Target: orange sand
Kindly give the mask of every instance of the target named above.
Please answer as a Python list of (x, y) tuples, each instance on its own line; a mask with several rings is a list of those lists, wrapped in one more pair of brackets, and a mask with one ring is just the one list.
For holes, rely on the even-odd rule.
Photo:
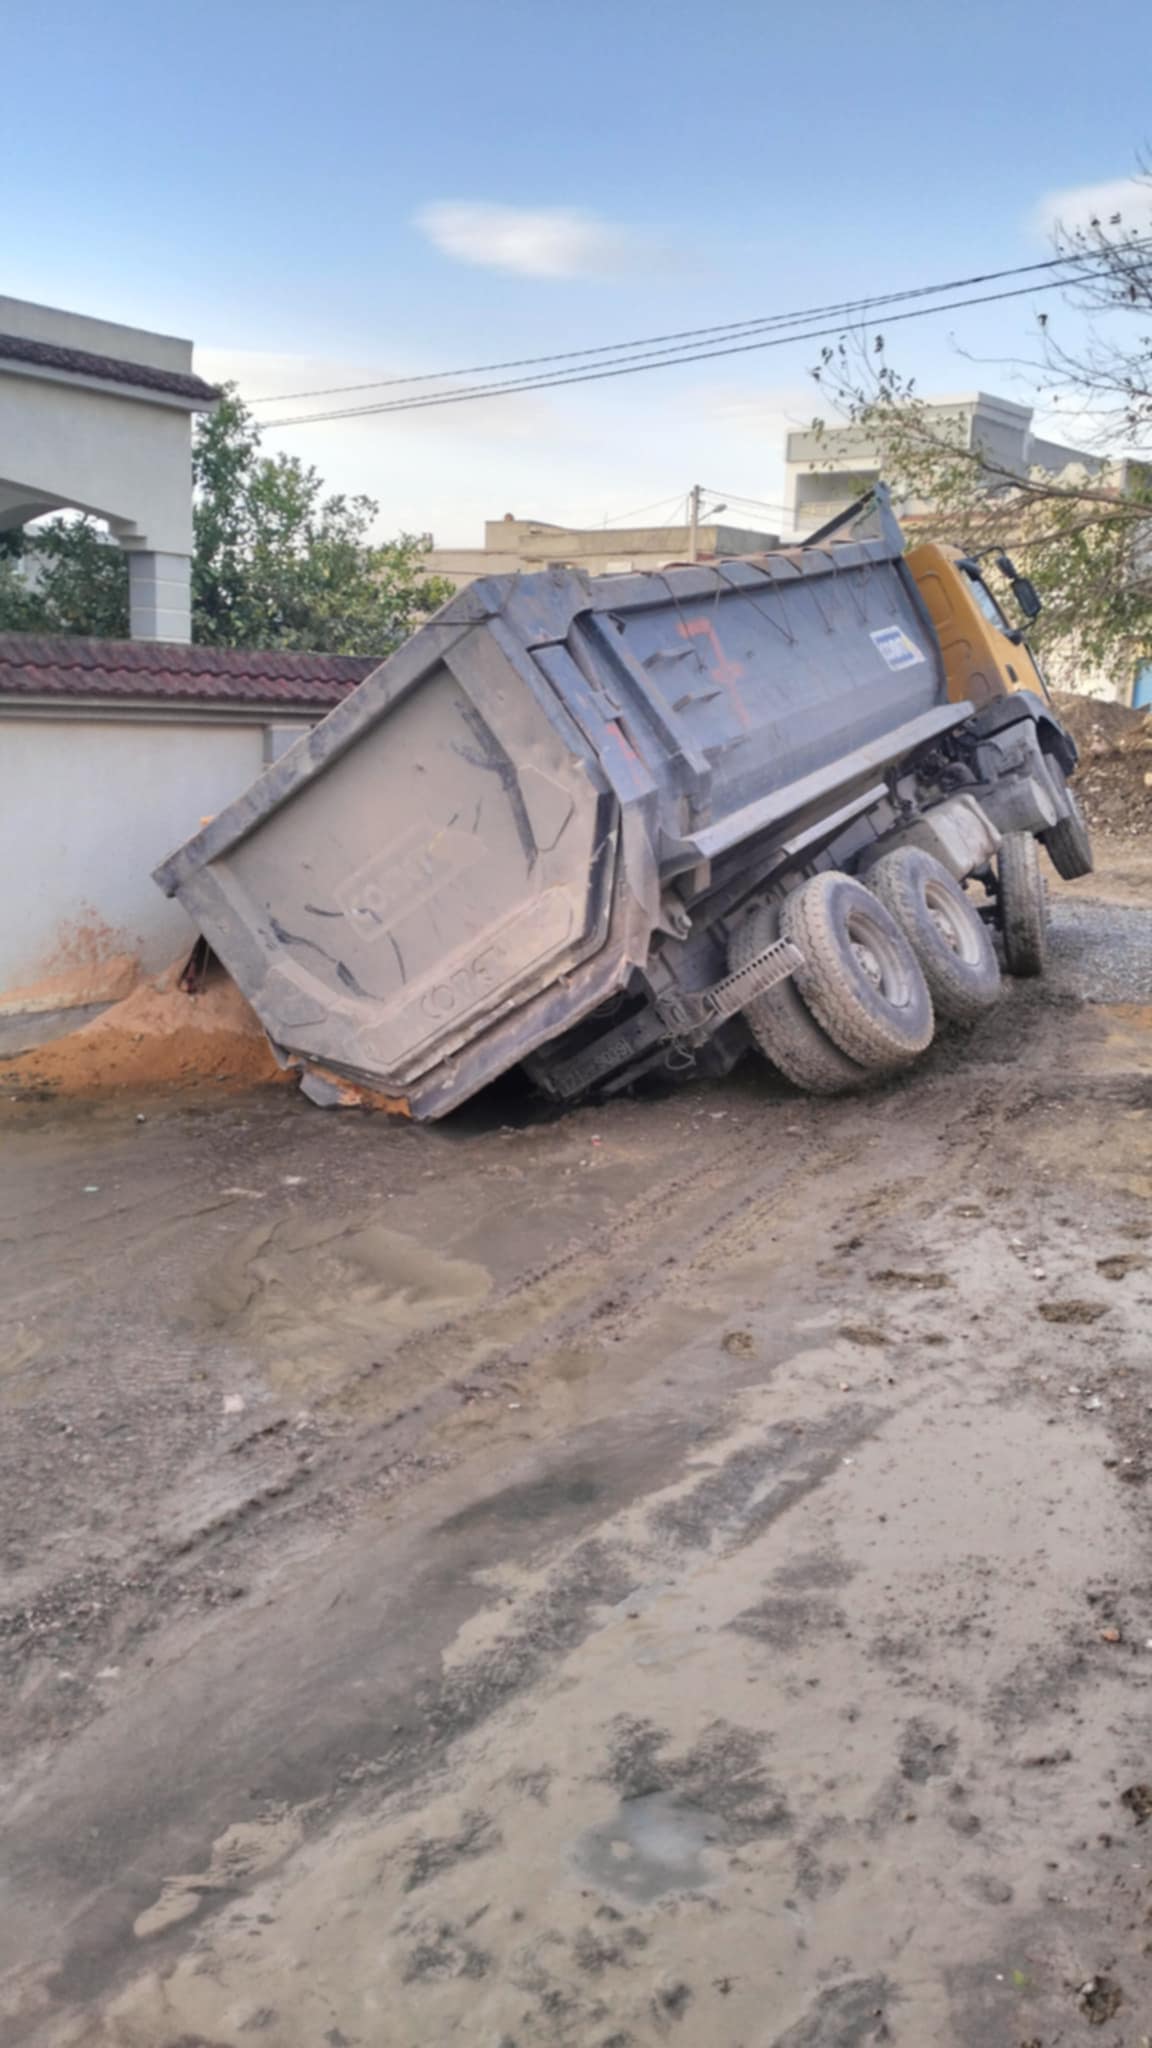
[(205, 1085), (248, 1086), (291, 1078), (278, 1065), (257, 1016), (233, 982), (220, 970), (214, 971), (202, 993), (189, 996), (171, 986), (171, 974), (146, 982), (84, 1027), (44, 1046), (0, 1062), (0, 1094), (40, 1092), (87, 1096), (151, 1088), (187, 1089)]

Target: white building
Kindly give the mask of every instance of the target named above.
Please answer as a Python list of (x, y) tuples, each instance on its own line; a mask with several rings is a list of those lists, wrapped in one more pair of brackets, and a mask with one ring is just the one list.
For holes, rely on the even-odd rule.
[(0, 529), (21, 526), (48, 513), (75, 508), (106, 522), (129, 558), (131, 634), (143, 640), (189, 641), (192, 534), (191, 415), (216, 404), (220, 392), (193, 373), (191, 342), (0, 296)]
[(423, 573), (446, 577), (459, 589), (485, 575), (538, 572), (552, 566), (570, 567), (594, 575), (650, 570), (688, 561), (694, 544), (696, 560), (711, 561), (758, 553), (777, 545), (777, 535), (716, 524), (713, 518), (699, 525), (694, 539), (687, 523), (661, 527), (576, 529), (507, 514), (502, 519), (486, 521), (482, 548), (434, 548), (423, 559)]
[(127, 993), (139, 974), (161, 969), (192, 944), (195, 930), (181, 905), (165, 898), (151, 879), (153, 869), (211, 815), (240, 795), (274, 759), (345, 697), (377, 664), (375, 657), (237, 650), (0, 632), (0, 756), (4, 764), (5, 801), (0, 807), (0, 868), (11, 879), (0, 921), (0, 1023), (4, 1050), (14, 1050), (11, 1021), (107, 1002)]
[[(790, 509), (793, 535), (801, 539), (838, 515), (882, 476), (877, 445), (858, 426), (846, 425), (819, 432), (805, 430), (789, 433), (786, 444), (785, 499)], [(1095, 474), (1102, 466), (1099, 460), (1032, 432), (1033, 409), (998, 397), (980, 393), (932, 402), (926, 408), (927, 417), (962, 448), (980, 450), (999, 468), (1021, 476), (1041, 472), (1058, 474), (1071, 466)], [(926, 509), (909, 503), (904, 510)]]

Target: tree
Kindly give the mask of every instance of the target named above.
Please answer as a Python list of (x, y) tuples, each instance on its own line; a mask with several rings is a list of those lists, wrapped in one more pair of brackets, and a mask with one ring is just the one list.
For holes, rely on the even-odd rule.
[(405, 638), (420, 615), (433, 611), (452, 591), (443, 579), (421, 577), (419, 564), (427, 544), (409, 533), (386, 545), (372, 545), (367, 536), (379, 509), (369, 497), (324, 496), (318, 471), (292, 456), (263, 456), (257, 426), (233, 387), (228, 389), (216, 412), (201, 419), (193, 446), (194, 498), (193, 634), (200, 643), (237, 647), (273, 647), (384, 654)]
[(11, 530), (0, 536), (0, 630), (79, 634), (118, 638), (128, 634), (128, 568), (125, 554), (96, 522), (84, 515), (75, 519), (55, 519), (33, 531)]
[[(193, 442), (194, 550), (192, 577), (193, 640), (202, 644), (249, 649), (270, 648), (385, 655), (452, 592), (449, 582), (420, 573), (427, 542), (407, 533), (381, 546), (368, 538), (379, 507), (368, 497), (327, 496), (317, 471), (291, 455), (264, 456), (258, 429), (235, 389), (229, 386), (216, 410), (197, 421)], [(124, 637), (128, 630), (128, 560), (93, 521), (83, 518), (54, 520), (28, 533), (10, 537), (8, 558), (0, 558), (0, 629)]]
[[(843, 415), (865, 434), (878, 453), (882, 473), (913, 508), (918, 537), (953, 540), (973, 553), (1003, 546), (1040, 585), (1046, 605), (1034, 638), (1069, 670), (1104, 665), (1129, 672), (1152, 656), (1152, 464), (1140, 458), (1152, 445), (1152, 336), (1139, 326), (1152, 314), (1152, 179), (1144, 179), (1151, 203), (1148, 223), (1126, 225), (1120, 215), (1057, 236), (1057, 250), (1073, 266), (1069, 297), (1090, 318), (1084, 342), (1068, 343), (1046, 314), (1037, 316), (1036, 355), (1023, 364), (1037, 388), (1097, 422), (1085, 460), (1056, 474), (1037, 468), (1022, 476), (984, 446), (968, 444), (963, 416), (932, 405), (919, 394), (915, 381), (888, 362), (881, 334), (868, 347), (847, 337), (825, 352), (813, 374)], [(1101, 329), (1101, 316), (1116, 324), (1116, 334)]]

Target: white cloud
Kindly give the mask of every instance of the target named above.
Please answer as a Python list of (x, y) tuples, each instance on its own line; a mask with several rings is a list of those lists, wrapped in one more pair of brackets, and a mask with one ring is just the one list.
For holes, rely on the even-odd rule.
[(605, 277), (664, 264), (667, 254), (630, 230), (574, 208), (521, 208), (483, 201), (444, 201), (427, 205), (415, 216), (415, 223), (438, 250), (456, 261), (537, 278)]
[(1069, 231), (1088, 228), (1094, 220), (1107, 227), (1114, 224), (1114, 216), (1120, 215), (1119, 225), (1122, 231), (1137, 230), (1142, 233), (1152, 232), (1152, 183), (1149, 179), (1131, 176), (1064, 189), (1047, 194), (1035, 209), (1032, 218), (1033, 227), (1048, 237), (1057, 229)]

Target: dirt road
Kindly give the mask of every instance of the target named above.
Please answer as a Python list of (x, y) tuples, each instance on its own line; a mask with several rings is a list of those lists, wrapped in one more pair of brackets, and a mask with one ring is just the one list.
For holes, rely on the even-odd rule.
[(433, 1130), (325, 1116), (282, 1091), (89, 1107), (7, 1104), (0, 1165), (9, 1315), (0, 1343), (5, 1818), (0, 1923), (0, 2034), (47, 2048), (539, 2048), (938, 2048), (1131, 2048), (1152, 2037), (1152, 1554), (1152, 1011), (1120, 1000), (1152, 951), (1152, 916), (1127, 906), (1065, 913), (1048, 990), (1017, 987), (988, 1023), (867, 1100), (805, 1102), (753, 1068), (722, 1085), (532, 1123), (513, 1094)]

